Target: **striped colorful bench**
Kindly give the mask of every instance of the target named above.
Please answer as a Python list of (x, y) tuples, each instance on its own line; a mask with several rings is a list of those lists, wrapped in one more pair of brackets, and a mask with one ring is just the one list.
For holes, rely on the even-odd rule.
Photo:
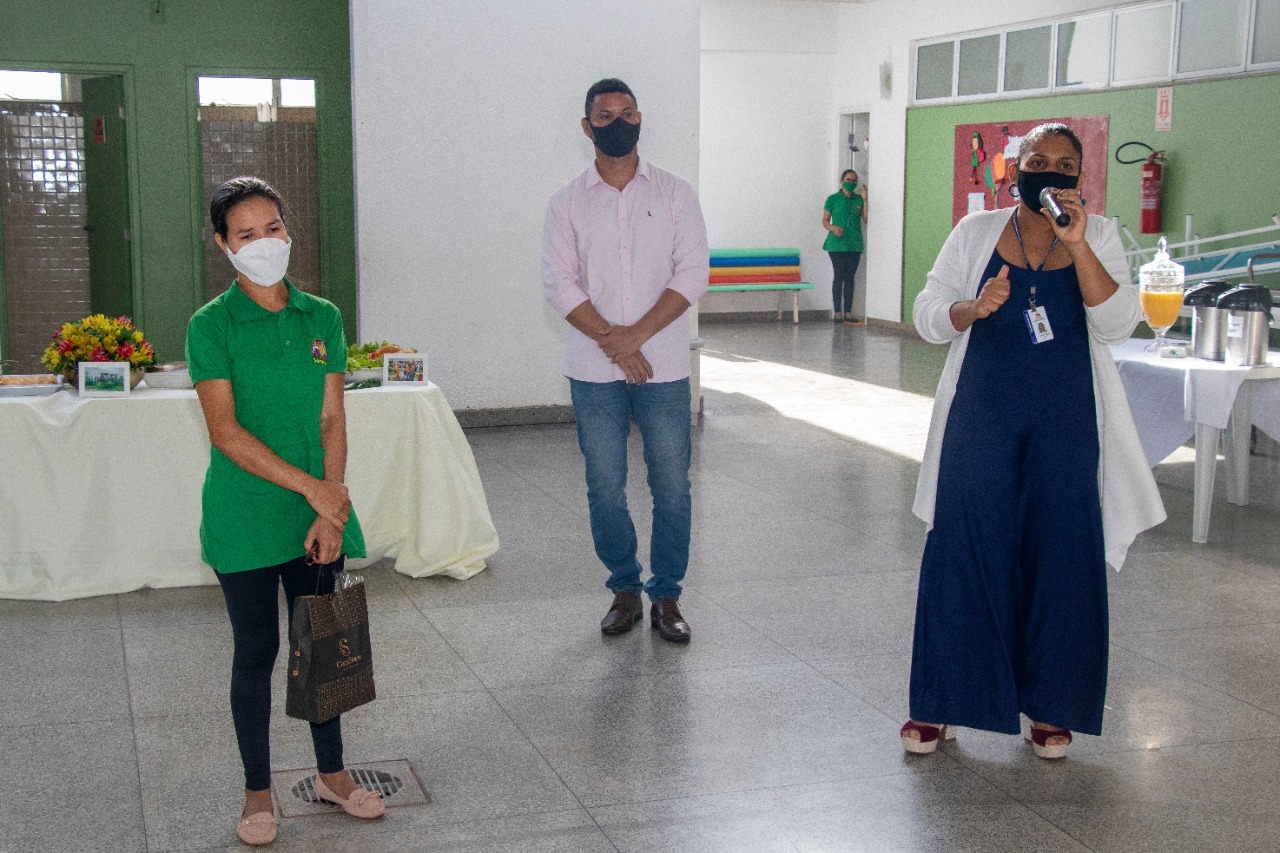
[(754, 249), (710, 249), (709, 292), (731, 292), (774, 291), (778, 293), (778, 319), (782, 316), (782, 298), (785, 292), (791, 292), (793, 323), (799, 323), (798, 303), (799, 291), (813, 289), (813, 284), (801, 280), (800, 267), (800, 250), (795, 248), (758, 248)]

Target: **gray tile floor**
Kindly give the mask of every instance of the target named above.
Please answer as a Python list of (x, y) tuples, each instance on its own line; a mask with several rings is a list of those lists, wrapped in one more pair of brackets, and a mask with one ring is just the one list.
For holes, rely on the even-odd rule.
[[(405, 578), (382, 566), (367, 570), (378, 664), (379, 701), (347, 715), (348, 761), (411, 760), (431, 793), (430, 805), (397, 809), (371, 825), (338, 814), (283, 820), (275, 850), (502, 851), (1255, 851), (1280, 849), (1280, 677), (1280, 474), (1275, 456), (1256, 456), (1251, 508), (1216, 500), (1209, 545), (1190, 543), (1191, 463), (1177, 458), (1156, 469), (1171, 520), (1140, 538), (1123, 573), (1112, 576), (1112, 670), (1104, 735), (1078, 738), (1066, 762), (1037, 761), (1019, 739), (969, 731), (931, 757), (904, 756), (900, 746), (921, 525), (908, 514), (918, 462), (892, 444), (933, 390), (944, 351), (886, 330), (764, 322), (704, 325), (709, 371), (776, 369), (775, 379), (730, 392), (706, 388), (706, 416), (694, 436), (695, 529), (684, 607), (696, 637), (685, 649), (664, 643), (643, 623), (629, 635), (604, 639), (596, 626), (609, 600), (590, 547), (580, 458), (571, 426), (483, 429), (469, 433), (503, 543), (489, 570), (468, 581)], [(241, 849), (233, 833), (241, 782), (223, 676), (231, 638), (216, 587), (141, 592), (58, 604), (0, 601), (6, 671), (0, 689), (0, 851), (201, 851)], [(272, 732), (276, 768), (312, 765), (306, 727), (279, 714)], [(637, 475), (632, 497), (643, 533), (646, 495)], [(806, 405), (777, 402), (801, 386)]]

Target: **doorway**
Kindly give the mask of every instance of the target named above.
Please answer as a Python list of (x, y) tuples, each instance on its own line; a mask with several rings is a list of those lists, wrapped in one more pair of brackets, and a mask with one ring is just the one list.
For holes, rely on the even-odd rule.
[[(839, 121), (842, 145), (840, 170), (852, 169), (858, 174), (861, 185), (869, 189), (871, 182), (869, 171), (869, 141), (870, 116), (868, 112), (842, 113)], [(866, 275), (868, 252), (871, 248), (868, 242), (862, 256), (855, 278), (854, 302), (853, 307), (855, 315), (859, 317), (866, 317)], [(874, 212), (868, 209), (868, 217), (873, 216)], [(866, 230), (864, 225), (864, 239)]]
[(51, 71), (0, 71), (0, 367), (6, 373), (42, 373), (40, 358), (52, 333), (64, 323), (94, 313), (132, 315), (132, 267), (130, 215), (123, 107), (124, 78), (119, 75), (80, 75)]

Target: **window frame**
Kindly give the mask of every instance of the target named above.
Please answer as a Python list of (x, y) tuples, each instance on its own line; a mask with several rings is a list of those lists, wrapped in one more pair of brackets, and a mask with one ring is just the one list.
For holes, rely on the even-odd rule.
[[(914, 45), (912, 66), (911, 99), (913, 103), (944, 103), (949, 102), (955, 98), (958, 84), (958, 38), (952, 37), (938, 39), (922, 40)], [(919, 49), (948, 43), (952, 45), (950, 84), (948, 95), (921, 99), (917, 97), (919, 81)]]
[[(993, 98), (1003, 92), (1004, 76), (1005, 42), (1003, 30), (977, 32), (956, 39), (956, 45), (953, 74), (953, 95), (957, 102), (964, 102), (981, 101)], [(966, 95), (959, 94), (960, 78), (961, 45), (966, 41), (973, 41), (989, 38), (993, 36), (997, 37), (997, 62), (995, 84), (995, 91), (988, 93), (977, 93)]]
[[(1052, 92), (1056, 76), (1057, 54), (1057, 22), (1044, 22), (1030, 24), (1005, 30), (1002, 35), (1002, 47), (1000, 75), (1000, 91), (1012, 97), (1032, 97)], [(1045, 86), (1011, 90), (1007, 88), (1008, 39), (1011, 34), (1027, 32), (1047, 28), (1049, 32), (1048, 63), (1046, 71), (1047, 82)]]
[[(1176, 79), (1174, 72), (1178, 49), (1179, 3), (1174, 0), (1162, 0), (1162, 2), (1138, 4), (1112, 10), (1111, 54), (1112, 58), (1108, 76), (1112, 87), (1141, 87), (1169, 83)], [(1169, 13), (1170, 36), (1165, 58), (1165, 72), (1145, 77), (1118, 78), (1116, 72), (1116, 62), (1121, 46), (1118, 41), (1121, 16), (1151, 11), (1167, 9)]]
[(1230, 66), (1220, 66), (1192, 71), (1180, 71), (1178, 67), (1182, 45), (1183, 20), (1187, 4), (1197, 0), (1177, 0), (1177, 33), (1173, 58), (1173, 71), (1176, 79), (1195, 79), (1218, 76), (1240, 74), (1247, 70), (1252, 46), (1250, 35), (1252, 31), (1256, 7), (1254, 0), (1241, 0), (1244, 17), (1242, 32), (1243, 44), (1239, 44), (1241, 62)]
[[(1277, 59), (1271, 61), (1259, 62), (1254, 59), (1259, 0), (1251, 0), (1246, 39), (1246, 72), (1265, 72), (1280, 69), (1280, 49), (1277, 50)], [(1277, 3), (1276, 13), (1280, 15), (1280, 3)]]
[[(929, 106), (1034, 97), (1063, 93), (1168, 85), (1174, 82), (1243, 76), (1280, 71), (1280, 55), (1274, 61), (1254, 62), (1254, 50), (1259, 0), (1243, 0), (1242, 64), (1191, 71), (1178, 71), (1178, 64), (1184, 29), (1184, 5), (1203, 0), (1153, 0), (1074, 13), (1057, 17), (1024, 21), (1002, 26), (936, 36), (912, 41), (909, 106)], [(1170, 30), (1166, 71), (1152, 76), (1120, 79), (1116, 78), (1117, 40), (1122, 16), (1158, 9), (1169, 9)], [(1059, 28), (1065, 25), (1106, 18), (1107, 44), (1105, 48), (1107, 60), (1102, 82), (1058, 83)], [(1048, 86), (1044, 88), (1007, 90), (1008, 34), (1043, 27), (1050, 28), (1050, 62)], [(999, 35), (997, 82), (996, 92), (963, 95), (959, 94), (961, 46), (965, 41)], [(918, 97), (920, 50), (947, 43), (953, 45), (950, 95), (925, 98)]]
[[(1112, 37), (1113, 11), (1107, 11), (1082, 14), (1054, 21), (1054, 62), (1051, 88), (1052, 92), (1075, 92), (1107, 89), (1111, 87), (1114, 46)], [(1102, 82), (1059, 83), (1057, 78), (1058, 52), (1060, 48), (1059, 28), (1064, 24), (1074, 24), (1093, 19), (1103, 20), (1107, 38)]]

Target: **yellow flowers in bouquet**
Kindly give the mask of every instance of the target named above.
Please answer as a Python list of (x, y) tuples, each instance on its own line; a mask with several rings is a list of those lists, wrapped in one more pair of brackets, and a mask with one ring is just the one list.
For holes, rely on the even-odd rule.
[(61, 374), (70, 381), (76, 381), (79, 362), (129, 362), (132, 370), (143, 369), (156, 363), (154, 350), (128, 317), (109, 318), (102, 314), (95, 314), (75, 323), (66, 323), (53, 334), (53, 341), (43, 353), (41, 361), (52, 373)]

